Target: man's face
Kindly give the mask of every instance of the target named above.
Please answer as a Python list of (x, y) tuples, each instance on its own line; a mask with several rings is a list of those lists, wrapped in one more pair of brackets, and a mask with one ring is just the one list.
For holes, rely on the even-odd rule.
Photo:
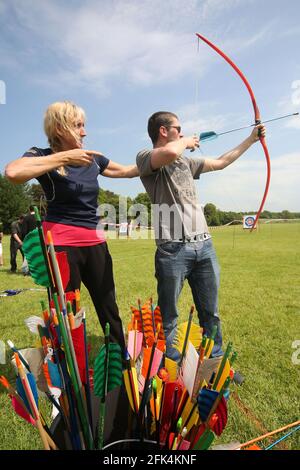
[(167, 136), (168, 142), (170, 142), (178, 140), (183, 137), (183, 135), (181, 131), (181, 127), (178, 119), (176, 118), (174, 118), (169, 126), (165, 126), (167, 132)]

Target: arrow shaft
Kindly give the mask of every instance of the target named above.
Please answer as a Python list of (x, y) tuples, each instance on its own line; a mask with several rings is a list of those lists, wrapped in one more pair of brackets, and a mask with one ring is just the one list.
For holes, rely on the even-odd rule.
[(280, 438), (264, 449), (265, 450), (270, 450), (276, 445), (282, 441), (286, 439), (292, 434), (297, 431), (300, 430), (300, 425), (294, 429)]
[[(236, 128), (226, 131), (216, 134), (219, 136), (230, 133), (234, 132), (248, 128), (253, 127), (254, 127), (258, 124), (252, 123), (254, 124), (244, 126), (242, 127)], [(289, 114), (274, 118), (263, 121), (260, 123), (263, 124), (279, 120), (289, 117), (299, 115), (299, 111), (295, 113)]]
[(292, 423), (291, 423), (280, 428), (260, 436), (244, 443), (240, 444), (236, 447), (231, 450), (233, 450), (242, 449), (240, 448), (246, 447), (254, 443), (264, 439), (272, 436), (273, 435), (286, 430), (293, 427), (298, 426), (300, 425), (300, 420), (297, 421)]
[(224, 355), (223, 356), (222, 361), (219, 367), (217, 375), (213, 384), (213, 388), (215, 391), (217, 387), (220, 379), (221, 377), (226, 364), (226, 362), (232, 349), (232, 344), (233, 343), (229, 342)]
[(179, 363), (178, 362), (178, 367), (179, 369), (182, 365), (183, 360), (185, 357), (188, 341), (191, 327), (194, 309), (194, 306), (192, 306), (190, 311), (189, 316), (186, 332), (182, 351)]

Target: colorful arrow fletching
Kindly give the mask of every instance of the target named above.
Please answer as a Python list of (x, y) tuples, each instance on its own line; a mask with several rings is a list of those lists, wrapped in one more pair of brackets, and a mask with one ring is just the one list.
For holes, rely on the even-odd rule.
[[(188, 326), (188, 322), (184, 322), (178, 326), (176, 334), (173, 345), (181, 354), (182, 351)], [(197, 350), (199, 349), (202, 339), (202, 328), (198, 325), (192, 323), (191, 326), (188, 340), (192, 343)]]
[(177, 450), (182, 450), (184, 451), (189, 450), (190, 446), (190, 442), (186, 440), (182, 440), (179, 445), (178, 444)]
[(45, 261), (37, 228), (27, 234), (23, 242), (22, 249), (27, 260), (31, 276), (36, 284), (41, 285), (45, 287), (50, 287), (51, 284), (46, 267)]
[(202, 422), (205, 422), (213, 406), (213, 405), (219, 394), (217, 391), (209, 389), (202, 389), (199, 393), (197, 401), (198, 403), (198, 408), (200, 417)]
[(87, 379), (86, 370), (86, 357), (85, 352), (84, 329), (84, 325), (82, 324), (81, 323), (80, 327), (72, 329), (71, 332), (74, 348), (78, 366), (80, 377), (83, 384), (86, 384), (86, 377)]
[[(163, 356), (163, 352), (157, 348), (155, 348), (155, 350), (152, 364), (150, 374), (150, 378), (154, 377), (157, 373)], [(149, 363), (151, 354), (151, 348), (143, 348), (143, 361), (142, 370), (142, 374), (146, 379), (147, 372), (149, 367)]]
[(165, 360), (165, 367), (167, 370), (169, 374), (169, 381), (171, 382), (176, 381), (177, 377), (177, 371), (178, 367), (177, 366), (177, 362), (172, 360), (172, 359), (166, 357)]
[(189, 397), (186, 403), (182, 412), (182, 418), (184, 426), (187, 428), (187, 432), (191, 431), (192, 426), (196, 425), (198, 421), (199, 416), (197, 406), (196, 407), (194, 403), (192, 403), (190, 398)]
[(11, 400), (12, 406), (16, 413), (18, 415), (22, 418), (28, 422), (33, 425), (35, 425), (35, 421), (30, 414), (26, 411), (24, 409), (18, 401), (13, 395), (11, 398)]
[(163, 328), (163, 322), (161, 313), (160, 308), (159, 306), (156, 306), (154, 310), (154, 318), (156, 331), (160, 323), (160, 329), (158, 337), (158, 340), (162, 340), (165, 341), (165, 336)]
[(225, 428), (227, 423), (228, 415), (227, 408), (227, 404), (226, 400), (223, 395), (214, 413), (218, 418), (212, 428), (212, 429), (217, 436), (220, 436)]
[(66, 252), (56, 252), (56, 258), (58, 263), (62, 281), (63, 287), (64, 291), (65, 290), (69, 282), (70, 278), (70, 269)]
[[(163, 325), (162, 320), (160, 309), (157, 305), (154, 310), (151, 307), (151, 303), (152, 302), (148, 301), (138, 309), (131, 307), (132, 314), (134, 315), (134, 321), (137, 321), (138, 330), (143, 333), (146, 344), (150, 347), (152, 346), (154, 339), (156, 330), (158, 329), (158, 325), (160, 325), (160, 331), (159, 329), (158, 339), (165, 341), (165, 337), (162, 325)], [(154, 332), (153, 325), (153, 320), (154, 318), (155, 330)]]
[[(16, 386), (18, 394), (20, 395), (29, 413), (31, 409), (26, 396), (21, 379), (18, 375), (16, 382)], [(32, 373), (27, 373), (27, 378), (37, 407), (38, 407), (38, 393), (35, 379)]]
[[(128, 344), (127, 349), (133, 361), (135, 361), (141, 352), (143, 339), (143, 334), (140, 332), (136, 330), (132, 330), (128, 332)], [(134, 348), (135, 350), (135, 355), (134, 352)]]
[[(218, 381), (218, 383), (215, 390), (219, 392), (222, 388), (226, 380), (229, 376), (231, 367), (228, 359), (227, 359), (221, 375)], [(221, 364), (220, 365), (221, 367)]]
[[(110, 391), (116, 387), (121, 385), (122, 381), (122, 360), (121, 349), (119, 345), (114, 343), (109, 343), (109, 354), (108, 377), (108, 386), (107, 390)], [(105, 376), (104, 365), (106, 352), (105, 350), (105, 346), (106, 345), (102, 346), (98, 355), (95, 360), (94, 369), (94, 391), (95, 395), (103, 398), (104, 390), (104, 384)]]
[[(124, 370), (123, 373), (124, 381), (126, 390), (130, 405), (133, 411), (137, 413), (138, 411), (140, 402), (139, 397), (138, 384), (137, 373), (135, 367), (132, 367), (130, 373), (128, 370)], [(131, 373), (131, 378), (130, 376)], [(129, 382), (132, 381), (131, 383)]]
[(49, 360), (47, 362), (43, 364), (43, 370), (45, 378), (49, 387), (63, 388), (62, 387), (62, 383), (57, 364)]
[(215, 437), (214, 433), (213, 433), (209, 428), (205, 430), (197, 442), (193, 447), (193, 450), (207, 450), (211, 445)]
[(43, 328), (45, 327), (45, 323), (43, 319), (41, 317), (37, 316), (31, 316), (24, 320), (24, 321), (31, 333), (35, 334), (39, 334), (38, 327), (38, 325), (42, 326)]

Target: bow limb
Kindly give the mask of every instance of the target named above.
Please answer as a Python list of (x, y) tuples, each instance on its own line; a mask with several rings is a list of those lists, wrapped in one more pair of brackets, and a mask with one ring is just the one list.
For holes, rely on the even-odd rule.
[[(250, 85), (248, 81), (244, 75), (241, 71), (231, 59), (221, 50), (206, 38), (198, 33), (196, 33), (197, 37), (203, 41), (219, 54), (236, 72), (242, 80), (246, 87), (249, 93), (252, 103), (254, 112), (255, 124), (260, 124), (261, 121), (259, 108), (258, 108), (254, 94)], [(259, 208), (256, 215), (255, 220), (251, 229), (250, 232), (254, 229), (256, 225), (264, 206), (265, 202), (268, 192), (270, 183), (271, 169), (270, 158), (266, 142), (264, 137), (260, 136), (259, 139), (265, 155), (267, 167), (267, 176), (263, 198)]]

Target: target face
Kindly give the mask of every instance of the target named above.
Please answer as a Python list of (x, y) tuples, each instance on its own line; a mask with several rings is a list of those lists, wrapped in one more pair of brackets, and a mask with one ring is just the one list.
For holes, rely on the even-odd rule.
[(247, 215), (249, 216), (244, 216), (243, 221), (243, 228), (247, 229), (251, 229), (254, 225), (255, 220), (256, 216), (257, 215)]
[(252, 227), (254, 223), (255, 218), (253, 217), (247, 217), (245, 220), (245, 225), (248, 227)]

